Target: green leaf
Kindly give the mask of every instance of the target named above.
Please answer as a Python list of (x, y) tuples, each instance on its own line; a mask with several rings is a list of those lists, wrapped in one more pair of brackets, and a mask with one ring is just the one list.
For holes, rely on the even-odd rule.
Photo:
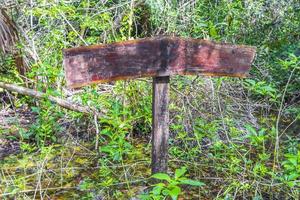
[(162, 191), (162, 195), (166, 196), (170, 194), (170, 190), (168, 189), (163, 189)]
[(202, 186), (206, 184), (202, 183), (204, 182), (198, 181), (187, 179), (182, 179), (184, 180), (180, 180), (180, 184), (184, 184), (194, 186)]
[(171, 196), (172, 200), (177, 200), (178, 197), (181, 192), (181, 188), (177, 186), (173, 186), (175, 187), (173, 189), (169, 191), (169, 195)]
[(152, 200), (151, 196), (148, 194), (141, 194), (137, 196), (139, 197), (138, 198), (141, 200)]
[(41, 112), (40, 111), (40, 108), (38, 107), (31, 107), (32, 112), (37, 113)]
[(160, 195), (162, 190), (164, 187), (162, 186), (156, 186), (152, 189), (152, 193), (155, 195)]
[(209, 32), (211, 37), (216, 38), (218, 36), (218, 32), (217, 32), (216, 28), (212, 22), (210, 22), (209, 25)]
[(161, 180), (165, 180), (169, 182), (171, 181), (171, 180), (170, 176), (164, 173), (157, 173), (153, 175), (150, 177)]
[(294, 187), (296, 184), (296, 182), (294, 181), (291, 181), (287, 182), (287, 183), (289, 187)]
[(186, 173), (187, 170), (186, 167), (181, 167), (180, 169), (176, 169), (175, 172), (175, 179), (178, 179), (179, 178)]
[(291, 173), (293, 174), (288, 175), (287, 180), (289, 181), (296, 180), (300, 175), (300, 174), (296, 173)]
[(245, 127), (249, 134), (250, 135), (257, 135), (257, 131), (250, 125), (248, 123)]

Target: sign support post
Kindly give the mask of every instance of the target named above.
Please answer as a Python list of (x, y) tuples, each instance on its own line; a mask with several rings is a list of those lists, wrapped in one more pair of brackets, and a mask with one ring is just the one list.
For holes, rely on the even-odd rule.
[(165, 76), (163, 77), (154, 77), (153, 79), (152, 110), (152, 159), (151, 166), (152, 174), (160, 172), (167, 172), (168, 152), (169, 127), (169, 113), (168, 109), (169, 101), (169, 82), (170, 76)]

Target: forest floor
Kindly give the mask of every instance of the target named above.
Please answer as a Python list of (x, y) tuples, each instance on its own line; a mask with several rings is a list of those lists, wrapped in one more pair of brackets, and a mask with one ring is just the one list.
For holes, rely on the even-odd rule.
[[(7, 109), (0, 112), (0, 126), (4, 129), (9, 131), (0, 135), (0, 167), (1, 171), (0, 176), (0, 190), (4, 194), (3, 198), (11, 198), (18, 194), (18, 198), (27, 199), (79, 199), (84, 198), (91, 199), (139, 199), (138, 196), (152, 187), (149, 183), (149, 178), (151, 174), (150, 167), (150, 151), (149, 137), (131, 137), (126, 139), (134, 147), (134, 151), (130, 152), (119, 163), (102, 159), (106, 155), (95, 151), (95, 147), (90, 141), (89, 136), (76, 133), (66, 132), (62, 134), (56, 144), (49, 145), (39, 150), (35, 148), (31, 149), (26, 144), (22, 144), (16, 139), (21, 128), (28, 129), (32, 121), (36, 118), (36, 114), (26, 109), (19, 109), (15, 110)], [(226, 161), (222, 158), (216, 160), (216, 158), (202, 162), (201, 159), (207, 159), (207, 155), (200, 155), (199, 159), (197, 163), (192, 163), (185, 160), (181, 160), (177, 157), (171, 156), (169, 164), (171, 172), (182, 165), (190, 166), (190, 174), (199, 178), (204, 181), (207, 185), (201, 188), (197, 188), (183, 187), (183, 192), (178, 199), (212, 199), (221, 194), (226, 182), (226, 170), (237, 170), (235, 169), (224, 168), (219, 171), (214, 168), (216, 163)], [(252, 180), (247, 173), (252, 172), (248, 171), (246, 174), (238, 175), (236, 179), (229, 177), (228, 182), (234, 181), (254, 184), (257, 176), (254, 176)], [(280, 195), (275, 197), (270, 196), (267, 192), (261, 194), (264, 199), (272, 198), (275, 199), (280, 199)], [(267, 185), (272, 183), (263, 178), (257, 184)], [(293, 127), (287, 131), (291, 136), (291, 131), (297, 133), (299, 127)], [(284, 191), (277, 187), (278, 194), (282, 194), (284, 199)], [(244, 197), (247, 198), (248, 194), (245, 192)], [(237, 190), (234, 194), (239, 194)]]

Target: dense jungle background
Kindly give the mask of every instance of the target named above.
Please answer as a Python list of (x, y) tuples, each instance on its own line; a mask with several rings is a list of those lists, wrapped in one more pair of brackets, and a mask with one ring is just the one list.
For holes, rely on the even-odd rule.
[[(299, 199), (300, 192), (300, 0), (84, 0), (0, 0), (0, 199), (190, 199)], [(236, 44), (250, 45), (257, 47), (257, 55), (247, 78), (215, 78), (200, 76), (175, 76), (171, 78), (170, 117), (169, 170), (167, 174), (155, 174), (153, 183), (150, 170), (152, 98), (152, 78), (146, 78), (87, 86), (79, 90), (67, 90), (62, 62), (62, 50), (66, 48), (114, 42), (160, 35), (182, 36)], [(39, 98), (35, 98), (15, 88), (20, 86), (41, 92)], [(60, 100), (79, 109), (64, 108), (56, 101)]]

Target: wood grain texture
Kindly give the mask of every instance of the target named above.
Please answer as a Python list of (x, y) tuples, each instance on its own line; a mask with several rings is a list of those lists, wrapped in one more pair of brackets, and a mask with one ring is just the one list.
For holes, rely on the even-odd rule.
[(64, 56), (64, 65), (68, 87), (75, 88), (94, 83), (97, 83), (151, 76), (153, 77), (160, 76), (168, 76), (177, 74), (188, 75), (201, 74), (215, 76), (223, 76), (244, 77), (250, 68), (255, 55), (255, 48), (247, 46), (224, 44), (219, 44), (205, 40), (191, 39), (187, 39), (176, 37), (156, 37), (122, 42), (105, 45), (100, 45), (67, 49), (63, 50)]
[(167, 172), (168, 152), (169, 125), (169, 113), (168, 109), (169, 103), (169, 77), (167, 76), (165, 77), (154, 77), (153, 80), (152, 111), (152, 160), (151, 164), (152, 174), (160, 172)]

